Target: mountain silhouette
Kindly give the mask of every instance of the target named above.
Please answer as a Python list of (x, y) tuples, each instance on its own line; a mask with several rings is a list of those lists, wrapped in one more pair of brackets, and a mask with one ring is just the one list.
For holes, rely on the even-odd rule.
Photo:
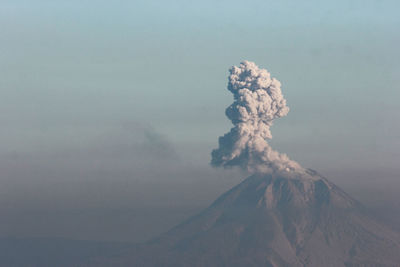
[(147, 243), (124, 250), (108, 258), (99, 258), (84, 266), (250, 266), (396, 266), (400, 266), (400, 234), (394, 231), (369, 215), (362, 205), (348, 195), (338, 187), (314, 171), (307, 170), (308, 176), (290, 177), (276, 175), (254, 174), (221, 196), (201, 213), (189, 219), (158, 238)]

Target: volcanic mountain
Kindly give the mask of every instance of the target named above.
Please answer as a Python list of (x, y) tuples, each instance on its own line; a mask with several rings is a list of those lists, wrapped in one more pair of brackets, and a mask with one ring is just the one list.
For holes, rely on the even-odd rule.
[(221, 196), (200, 214), (189, 219), (158, 238), (140, 246), (127, 249), (110, 258), (93, 260), (88, 266), (252, 266), (400, 266), (400, 235), (370, 216), (360, 204), (332, 183), (314, 171), (307, 169), (307, 175), (298, 177), (272, 174), (254, 174)]

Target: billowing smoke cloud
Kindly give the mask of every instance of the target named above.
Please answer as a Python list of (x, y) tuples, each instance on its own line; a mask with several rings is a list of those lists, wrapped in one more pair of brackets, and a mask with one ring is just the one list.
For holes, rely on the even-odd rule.
[(234, 166), (238, 166), (250, 172), (270, 173), (277, 172), (303, 172), (304, 169), (296, 162), (290, 160), (286, 154), (282, 154), (272, 149), (266, 140), (273, 138), (270, 131), (274, 119), (288, 115), (289, 109), (280, 89), (281, 83), (276, 79), (271, 77), (270, 73), (264, 69), (260, 69), (255, 63), (247, 61), (243, 61), (239, 67), (233, 66), (230, 71), (228, 90), (232, 92), (234, 96), (234, 103), (226, 109), (226, 115), (231, 120), (234, 125), (230, 132), (219, 138), (219, 148), (212, 151), (212, 159), (211, 164), (216, 167), (221, 166), (225, 167)]

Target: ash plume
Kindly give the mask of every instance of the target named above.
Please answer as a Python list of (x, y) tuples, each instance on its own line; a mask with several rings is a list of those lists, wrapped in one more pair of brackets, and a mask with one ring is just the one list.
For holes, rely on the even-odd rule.
[(290, 160), (288, 156), (272, 149), (266, 140), (273, 138), (270, 131), (274, 119), (282, 117), (287, 115), (289, 111), (284, 97), (281, 91), (281, 83), (276, 79), (271, 77), (270, 73), (265, 69), (260, 69), (255, 63), (247, 61), (242, 61), (239, 67), (233, 66), (230, 70), (228, 89), (234, 95), (234, 102), (226, 110), (226, 115), (232, 122), (234, 126), (230, 131), (223, 136), (219, 137), (219, 148), (213, 150), (211, 164), (216, 167), (223, 167), (238, 166), (252, 173), (294, 172), (303, 173), (304, 169), (297, 162)]

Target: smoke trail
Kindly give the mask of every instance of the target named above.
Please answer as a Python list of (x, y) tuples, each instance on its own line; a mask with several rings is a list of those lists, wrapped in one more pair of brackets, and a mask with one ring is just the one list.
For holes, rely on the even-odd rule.
[(290, 160), (286, 154), (282, 154), (272, 149), (266, 140), (272, 138), (270, 130), (274, 119), (286, 116), (289, 110), (280, 88), (281, 85), (279, 81), (271, 77), (270, 73), (264, 69), (259, 69), (255, 63), (247, 61), (243, 61), (239, 67), (233, 66), (230, 71), (228, 90), (232, 92), (234, 96), (234, 103), (226, 109), (226, 115), (232, 122), (234, 126), (229, 132), (219, 138), (219, 148), (212, 151), (212, 157), (211, 164), (216, 167), (221, 166), (225, 167), (234, 166), (238, 166), (250, 172), (272, 173), (273, 172), (303, 172), (304, 169), (296, 162)]

